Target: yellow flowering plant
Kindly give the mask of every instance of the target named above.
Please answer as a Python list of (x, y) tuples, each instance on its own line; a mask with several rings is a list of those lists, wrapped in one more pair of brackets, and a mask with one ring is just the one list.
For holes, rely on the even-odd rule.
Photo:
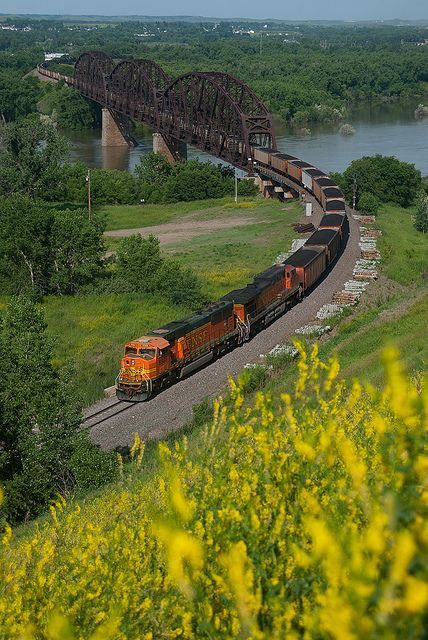
[[(61, 501), (51, 507), (51, 521), (39, 524), (32, 535), (15, 541), (9, 527), (4, 531), (1, 544), (0, 638), (130, 639), (217, 638), (366, 640), (370, 639), (421, 638), (426, 632), (428, 605), (428, 469), (427, 446), (428, 405), (425, 385), (415, 386), (403, 373), (398, 356), (392, 349), (385, 353), (387, 384), (380, 391), (356, 381), (349, 385), (339, 379), (338, 361), (320, 362), (316, 345), (309, 353), (300, 346), (299, 375), (293, 391), (274, 401), (269, 394), (258, 392), (253, 400), (245, 397), (244, 385), (231, 381), (230, 402), (215, 401), (213, 422), (207, 426), (200, 451), (191, 457), (185, 438), (173, 448), (160, 444), (161, 468), (157, 477), (145, 484), (122, 484), (79, 508)], [(144, 444), (137, 437), (132, 454), (136, 471), (144, 465)]]

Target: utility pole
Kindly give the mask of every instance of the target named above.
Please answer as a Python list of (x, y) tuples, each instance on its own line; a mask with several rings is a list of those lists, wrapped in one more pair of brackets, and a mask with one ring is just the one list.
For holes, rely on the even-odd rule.
[(354, 174), (353, 177), (353, 188), (352, 186), (353, 192), (353, 209), (355, 212), (356, 201), (357, 185), (357, 181), (356, 174)]
[(239, 203), (238, 202), (238, 182), (237, 171), (235, 167), (235, 204)]
[(90, 170), (88, 167), (87, 177), (86, 175), (86, 180), (88, 188), (88, 216), (90, 222), (92, 220), (91, 209), (91, 181)]

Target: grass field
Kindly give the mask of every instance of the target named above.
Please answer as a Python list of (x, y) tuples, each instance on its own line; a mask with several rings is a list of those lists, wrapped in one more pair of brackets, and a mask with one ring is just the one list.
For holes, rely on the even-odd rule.
[(136, 228), (161, 224), (177, 221), (184, 216), (190, 214), (194, 220), (201, 220), (213, 217), (230, 215), (230, 210), (236, 209), (240, 210), (248, 208), (264, 209), (280, 208), (277, 201), (265, 201), (261, 198), (242, 198), (237, 206), (229, 196), (225, 198), (167, 204), (117, 205), (106, 205), (97, 207), (97, 212), (105, 218), (107, 224), (106, 229), (110, 230)]
[(118, 371), (124, 343), (145, 333), (144, 332), (189, 313), (190, 309), (169, 304), (153, 297), (134, 294), (95, 295), (78, 297), (51, 297), (46, 299), (43, 304), (45, 311), (49, 334), (55, 341), (55, 354), (54, 363), (61, 366), (71, 362), (74, 366), (76, 384), (85, 405), (89, 404), (102, 396), (104, 388), (113, 385)]
[(378, 243), (382, 257), (382, 268), (384, 275), (394, 281), (407, 285), (412, 285), (423, 283), (428, 274), (428, 240), (427, 235), (416, 231), (413, 226), (412, 219), (414, 208), (405, 209), (392, 205), (382, 206), (377, 218), (376, 227), (381, 229), (383, 234)]
[[(337, 350), (345, 375), (362, 374), (375, 381), (380, 369), (379, 354), (384, 343), (389, 340), (395, 341), (402, 350), (404, 359), (413, 370), (426, 368), (427, 357), (424, 326), (427, 309), (425, 300), (420, 300), (413, 306), (407, 302), (424, 287), (424, 274), (428, 273), (428, 238), (414, 230), (411, 218), (413, 212), (388, 205), (381, 210), (376, 225), (384, 232), (379, 243), (383, 258), (382, 269), (384, 276), (381, 282), (371, 286), (368, 293), (349, 319), (345, 320), (320, 347), (325, 356)], [(288, 248), (295, 233), (289, 226), (301, 216), (301, 207), (296, 203), (288, 203), (286, 210), (279, 202), (255, 198), (243, 200), (236, 209), (232, 199), (214, 200), (173, 205), (109, 206), (98, 209), (106, 217), (108, 229), (136, 228), (174, 222), (178, 225), (183, 220), (203, 220), (239, 217), (250, 218), (251, 222), (243, 226), (221, 229), (166, 245), (163, 250), (184, 265), (192, 267), (202, 280), (205, 292), (213, 299), (247, 283), (254, 274), (269, 266), (277, 255)], [(156, 298), (129, 294), (76, 297), (48, 297), (44, 302), (49, 334), (56, 340), (55, 359), (57, 364), (73, 363), (76, 371), (76, 383), (86, 405), (102, 396), (103, 389), (114, 383), (124, 342), (168, 321), (182, 317), (191, 310), (167, 304)], [(288, 384), (289, 366), (284, 373), (284, 385)]]
[[(99, 210), (102, 215), (106, 216), (107, 230), (129, 229), (182, 221), (221, 220), (237, 217), (249, 218), (251, 222), (244, 226), (229, 227), (206, 233), (201, 231), (200, 235), (168, 244), (162, 250), (185, 266), (190, 266), (199, 276), (203, 282), (205, 291), (210, 298), (215, 299), (235, 288), (243, 286), (256, 274), (271, 264), (277, 255), (290, 247), (290, 242), (296, 235), (289, 225), (297, 221), (302, 215), (301, 207), (295, 202), (284, 205), (276, 201), (265, 200), (260, 198), (244, 199), (236, 206), (232, 199), (226, 198), (221, 200), (209, 200), (204, 202), (182, 203), (175, 205), (156, 205), (104, 207)], [(121, 238), (109, 237), (105, 239), (109, 250), (116, 250)]]

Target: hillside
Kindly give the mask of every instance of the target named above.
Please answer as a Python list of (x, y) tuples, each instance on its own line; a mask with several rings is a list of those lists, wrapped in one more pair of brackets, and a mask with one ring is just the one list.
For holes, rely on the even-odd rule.
[(311, 353), (301, 350), (298, 378), (274, 409), (269, 394), (260, 393), (246, 405), (244, 381), (233, 384), (228, 403), (215, 402), (213, 424), (200, 434), (198, 452), (187, 452), (185, 439), (171, 450), (164, 443), (160, 448), (160, 466), (151, 479), (138, 478), (145, 464), (144, 447), (137, 439), (132, 452), (133, 463), (120, 484), (83, 505), (59, 503), (51, 508), (51, 518), (14, 543), (10, 529), (4, 533), (1, 555), (0, 637), (53, 638), (241, 638), (301, 637), (300, 629), (320, 638), (418, 638), (424, 629), (423, 612), (428, 603), (427, 569), (423, 559), (428, 550), (423, 517), (426, 504), (421, 487), (427, 479), (422, 398), (402, 373), (395, 351), (386, 353), (386, 387), (376, 392), (358, 384), (341, 383), (337, 361), (321, 362), (314, 348)]
[(423, 523), (426, 504), (422, 490), (428, 479), (424, 451), (426, 440), (422, 387), (428, 353), (423, 329), (428, 307), (426, 238), (412, 229), (411, 210), (383, 207), (375, 225), (382, 230), (383, 267), (380, 282), (372, 285), (358, 307), (319, 345), (299, 345), (300, 357), (294, 362), (271, 358), (272, 370), (246, 370), (231, 387), (225, 399), (195, 407), (195, 418), (183, 436), (172, 436), (161, 446), (136, 440), (120, 483), (80, 500), (56, 504), (48, 517), (4, 535), (0, 566), (5, 587), (0, 598), (0, 639), (21, 636), (43, 638), (242, 638), (301, 637), (301, 627), (320, 638), (421, 638), (424, 610), (428, 604), (426, 565), (422, 561), (428, 547)]

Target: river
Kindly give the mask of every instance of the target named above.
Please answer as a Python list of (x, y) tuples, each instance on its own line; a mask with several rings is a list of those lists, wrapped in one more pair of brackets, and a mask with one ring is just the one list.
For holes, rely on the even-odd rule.
[[(378, 153), (384, 155), (394, 155), (402, 161), (414, 163), (423, 175), (428, 175), (428, 118), (417, 120), (414, 116), (414, 111), (421, 99), (410, 99), (375, 105), (365, 104), (353, 108), (345, 120), (355, 128), (355, 135), (343, 136), (338, 133), (339, 125), (308, 125), (311, 131), (310, 135), (301, 135), (294, 129), (282, 123), (275, 122), (278, 149), (297, 156), (328, 172), (344, 170), (353, 159)], [(141, 155), (152, 149), (152, 137), (148, 128), (138, 137), (139, 145), (134, 148), (101, 147), (101, 130), (75, 131), (63, 131), (71, 140), (73, 147), (69, 159), (83, 161), (87, 166), (133, 170)], [(216, 162), (216, 159), (193, 148), (188, 147), (188, 157)]]

